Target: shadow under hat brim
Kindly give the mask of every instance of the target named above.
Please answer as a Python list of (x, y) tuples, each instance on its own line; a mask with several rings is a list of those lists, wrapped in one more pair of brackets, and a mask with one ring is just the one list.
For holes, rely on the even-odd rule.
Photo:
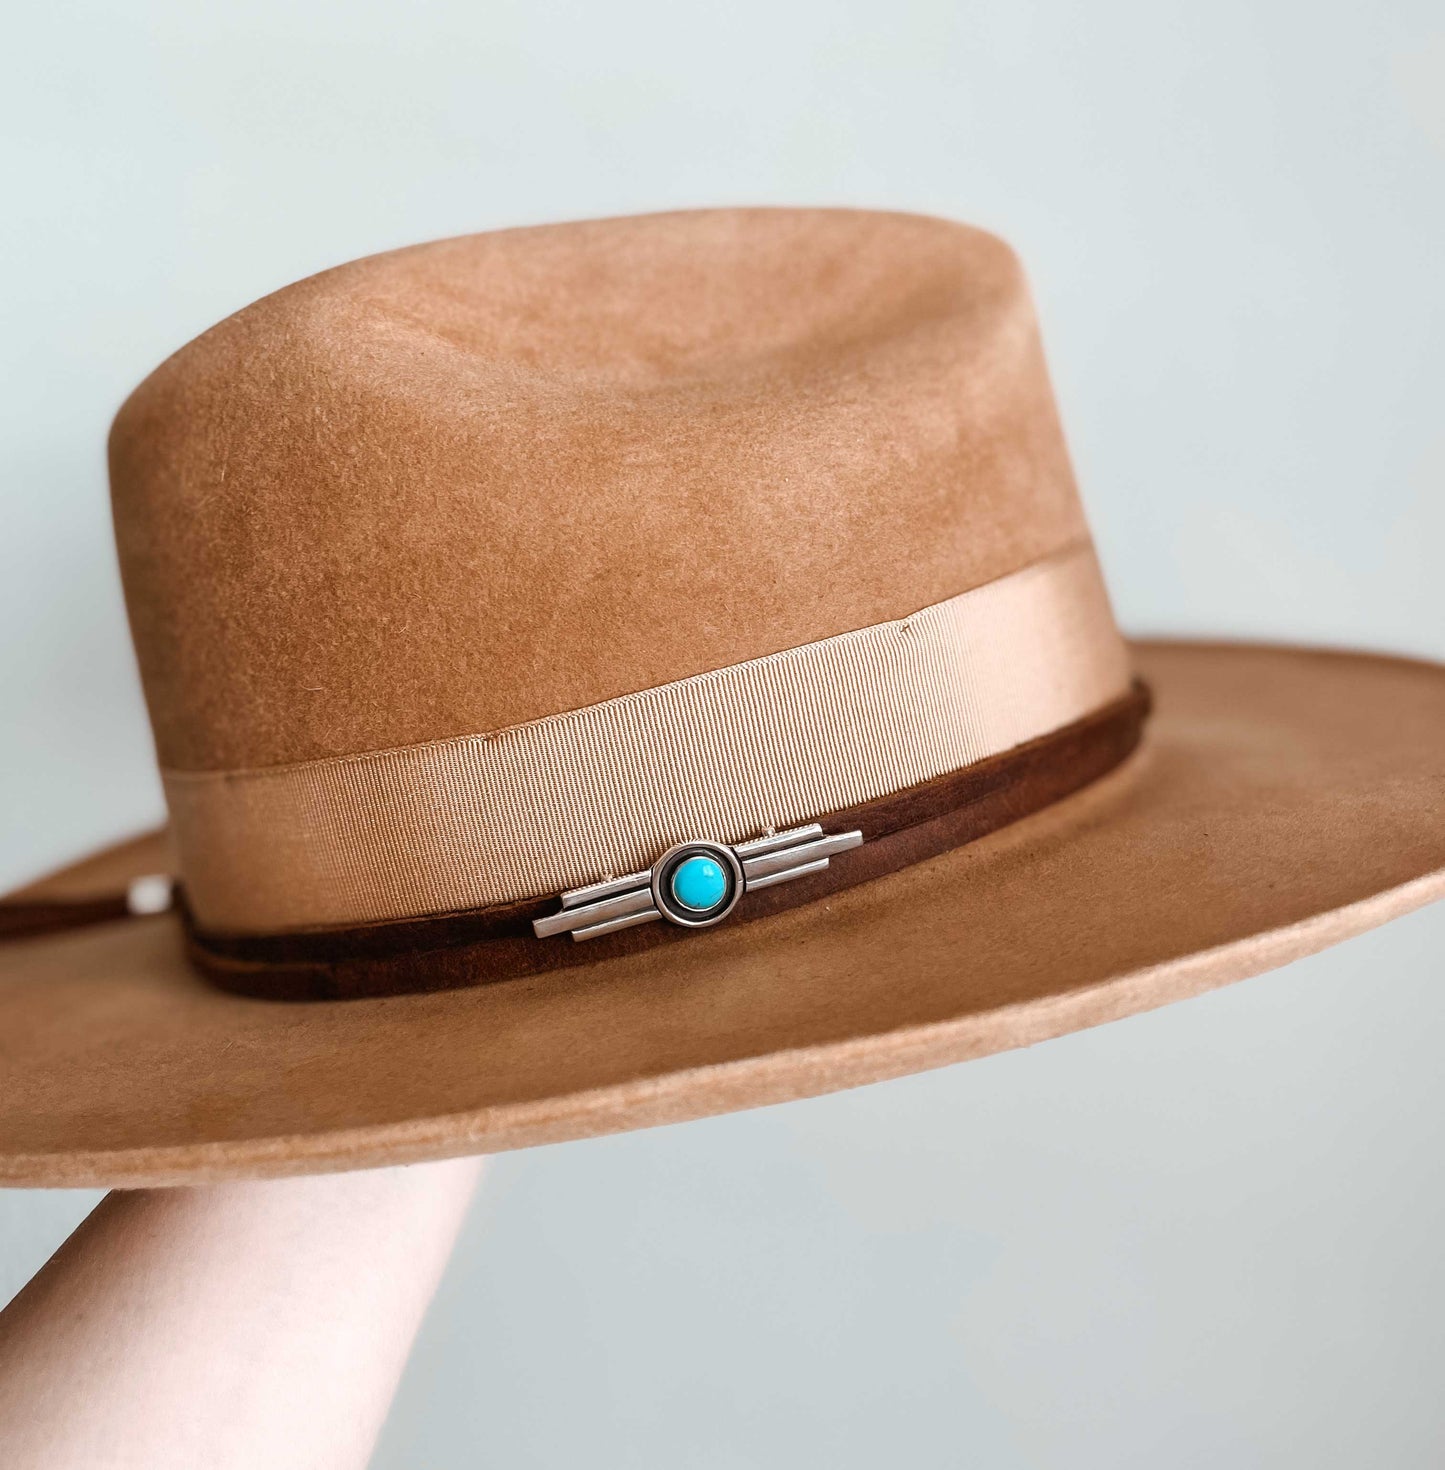
[(0, 946), (0, 1183), (37, 1186), (131, 1186), (319, 1172), (502, 1150), (668, 1123), (818, 1094), (1015, 1048), (1179, 1000), (1319, 950), (1445, 894), (1445, 668), (1398, 658), (1262, 646), (1153, 642), (1134, 646), (1139, 671), (1153, 686), (1158, 706), (1141, 751), (1115, 773), (1077, 796), (977, 843), (794, 911), (582, 968), (440, 994), (306, 1005), (247, 1000), (212, 989), (186, 967), (175, 918), (133, 919)]

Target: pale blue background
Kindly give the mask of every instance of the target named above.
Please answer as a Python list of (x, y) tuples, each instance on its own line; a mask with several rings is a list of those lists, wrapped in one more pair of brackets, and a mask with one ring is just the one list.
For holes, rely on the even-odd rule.
[[(1400, 0), (1170, 1), (938, 0), (549, 3), (52, 3), (7, 15), (0, 97), (0, 883), (154, 819), (160, 808), (109, 547), (101, 446), (110, 415), (130, 385), (180, 342), (264, 291), (346, 258), (427, 237), (540, 220), (719, 202), (840, 202), (938, 211), (998, 228), (1021, 246), (1035, 280), (1067, 424), (1121, 614), (1132, 628), (1297, 636), (1445, 655), (1445, 12)], [(1445, 1444), (1441, 1026), (1445, 909), (1229, 992), (1037, 1049), (847, 1096), (498, 1161), (422, 1339), (375, 1463), (381, 1467), (1044, 1467), (1053, 1470), (1435, 1467)], [(0, 1301), (36, 1268), (96, 1196), (0, 1193)]]

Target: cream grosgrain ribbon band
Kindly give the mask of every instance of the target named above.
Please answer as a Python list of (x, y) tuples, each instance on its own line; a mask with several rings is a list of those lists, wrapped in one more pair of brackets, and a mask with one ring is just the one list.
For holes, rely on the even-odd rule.
[(1021, 570), (901, 619), (861, 629), (515, 727), (409, 747), (254, 770), (163, 773), (181, 875), (192, 912), (204, 928), (241, 934), (360, 924), (463, 910), (537, 897), (645, 867), (674, 842), (702, 838), (730, 844), (906, 789), (1013, 748), (1076, 721), (1127, 692), (1131, 672), (1092, 547), (1081, 542)]

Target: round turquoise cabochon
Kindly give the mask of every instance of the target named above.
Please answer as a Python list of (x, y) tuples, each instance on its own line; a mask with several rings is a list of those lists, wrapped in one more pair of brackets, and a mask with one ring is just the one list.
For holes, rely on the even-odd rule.
[(707, 911), (723, 901), (727, 893), (727, 877), (721, 865), (711, 857), (695, 855), (685, 859), (672, 873), (670, 883), (672, 894), (679, 904), (693, 911)]

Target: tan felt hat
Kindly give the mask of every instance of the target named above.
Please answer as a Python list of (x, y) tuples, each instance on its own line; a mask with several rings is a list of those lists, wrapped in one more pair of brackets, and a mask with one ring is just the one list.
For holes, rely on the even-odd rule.
[(170, 1183), (369, 1166), (582, 1137), (811, 1095), (1021, 1045), (1188, 996), (1325, 946), (1445, 893), (1445, 668), (1384, 656), (1211, 643), (1128, 643), (1116, 629), (1058, 425), (1026, 285), (1013, 253), (988, 234), (934, 219), (844, 211), (734, 210), (559, 225), (443, 241), (357, 262), (287, 288), (224, 321), (159, 367), (120, 410), (110, 444), (116, 529), (129, 613), (169, 805), (170, 826), (0, 899), (0, 1183), (46, 1185)]

